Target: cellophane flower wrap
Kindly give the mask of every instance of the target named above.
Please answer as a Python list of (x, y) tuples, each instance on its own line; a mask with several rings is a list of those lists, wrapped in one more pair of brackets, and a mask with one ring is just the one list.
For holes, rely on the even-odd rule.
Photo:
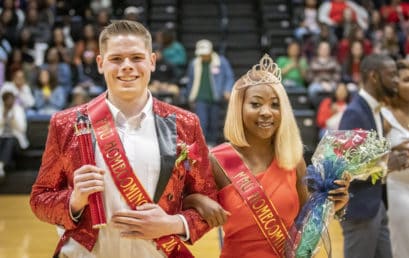
[(307, 166), (307, 171), (304, 181), (308, 188), (310, 195), (308, 200), (301, 210), (297, 218), (291, 231), (292, 240), (291, 247), (292, 252), (290, 256), (300, 258), (313, 256), (318, 250), (320, 239), (328, 255), (331, 253), (330, 241), (327, 228), (330, 218), (334, 215), (333, 202), (328, 199), (328, 191), (340, 187), (334, 183), (334, 180), (343, 179), (346, 173), (350, 174), (352, 180), (367, 180), (371, 177), (371, 182), (374, 183), (385, 176), (390, 145), (386, 139), (378, 136), (376, 132), (357, 129), (358, 130), (331, 130), (327, 132), (319, 143), (312, 157), (312, 165)]

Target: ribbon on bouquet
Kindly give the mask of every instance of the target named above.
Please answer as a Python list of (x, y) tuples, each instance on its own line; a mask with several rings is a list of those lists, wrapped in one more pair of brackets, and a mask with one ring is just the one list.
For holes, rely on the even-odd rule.
[(346, 164), (342, 159), (330, 160), (332, 159), (324, 159), (321, 164), (313, 165), (309, 165), (307, 168), (307, 174), (304, 180), (311, 194), (309, 199), (300, 212), (295, 222), (294, 227), (296, 227), (289, 231), (293, 239), (298, 239), (295, 244), (294, 249), (295, 257), (300, 258), (307, 257), (311, 257), (314, 253), (321, 237), (324, 248), (330, 258), (331, 256), (331, 245), (327, 225), (328, 220), (333, 211), (333, 202), (327, 199), (329, 191), (340, 187), (333, 181), (341, 178), (345, 170)]

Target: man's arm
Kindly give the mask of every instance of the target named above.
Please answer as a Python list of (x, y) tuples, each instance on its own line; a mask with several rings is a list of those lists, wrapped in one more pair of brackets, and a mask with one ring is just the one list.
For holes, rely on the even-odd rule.
[[(198, 158), (191, 166), (190, 171), (186, 174), (185, 187), (185, 195), (196, 193), (199, 193), (208, 197), (216, 201), (217, 199), (217, 190), (213, 175), (209, 166), (210, 164), (208, 156), (208, 150), (200, 125), (198, 117), (195, 114), (195, 121), (194, 132), (189, 135), (192, 142), (191, 143), (197, 144), (198, 154)], [(200, 214), (194, 209), (188, 209), (180, 212), (186, 219), (188, 223), (190, 234), (190, 243), (194, 243), (198, 239), (211, 228), (209, 226)]]
[(41, 220), (52, 224), (56, 224), (62, 226), (66, 229), (72, 229), (76, 227), (76, 225), (71, 218), (69, 210), (69, 202), (72, 190), (68, 186), (66, 175), (64, 172), (63, 164), (64, 164), (62, 155), (58, 140), (59, 138), (55, 116), (53, 116), (51, 120), (45, 150), (43, 154), (42, 163), (36, 180), (32, 188), (30, 199), (31, 208), (35, 215)]

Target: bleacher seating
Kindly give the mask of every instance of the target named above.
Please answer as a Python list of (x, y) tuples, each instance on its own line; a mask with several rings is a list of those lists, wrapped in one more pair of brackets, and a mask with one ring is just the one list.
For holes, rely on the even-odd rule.
[(39, 170), (38, 169), (41, 163), (41, 159), (44, 149), (48, 133), (49, 122), (50, 118), (49, 116), (39, 116), (35, 118), (29, 118), (27, 122), (28, 125), (27, 130), (27, 137), (30, 144), (28, 148), (19, 152), (16, 158), (16, 170), (31, 169)]
[(313, 152), (314, 151), (318, 141), (318, 129), (315, 122), (316, 116), (316, 112), (311, 109), (302, 109), (300, 110), (294, 110), (294, 114), (297, 122), (298, 127), (299, 127), (304, 146), (304, 153), (305, 153), (304, 157), (307, 163), (310, 163), (310, 159)]

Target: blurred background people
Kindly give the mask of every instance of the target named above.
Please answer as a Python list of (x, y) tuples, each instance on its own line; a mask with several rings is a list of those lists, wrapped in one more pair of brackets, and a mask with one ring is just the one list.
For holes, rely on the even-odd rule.
[(63, 109), (65, 107), (67, 100), (67, 94), (64, 88), (58, 84), (55, 74), (46, 69), (41, 69), (39, 73), (36, 87), (34, 90), (35, 103), (34, 108), (29, 112), (30, 116), (35, 114), (42, 115), (51, 115), (56, 112)]
[(287, 56), (281, 56), (277, 58), (277, 65), (281, 68), (282, 76), (282, 82), (285, 87), (305, 87), (305, 83), (308, 66), (307, 61), (301, 54), (300, 44), (298, 42), (294, 41), (287, 46)]
[(197, 42), (195, 52), (196, 57), (190, 62), (187, 74), (189, 81), (187, 85), (187, 98), (191, 108), (199, 117), (200, 121), (206, 140), (209, 145), (215, 145), (220, 131), (220, 118), (222, 105), (229, 100), (231, 90), (234, 83), (234, 76), (233, 71), (229, 62), (225, 57), (213, 51), (213, 46), (212, 42), (206, 39), (202, 39)]
[(322, 100), (318, 108), (316, 122), (319, 129), (319, 138), (320, 140), (327, 130), (337, 130), (343, 113), (346, 108), (348, 103), (349, 103), (350, 97), (347, 86), (344, 82), (339, 82), (334, 92), (331, 97), (327, 97)]
[(11, 89), (6, 89), (1, 92), (0, 113), (0, 182), (4, 181), (5, 175), (5, 167), (11, 164), (15, 153), (17, 152), (19, 148), (24, 149), (28, 147), (29, 143), (26, 137), (27, 123), (24, 108), (16, 102), (16, 92)]

